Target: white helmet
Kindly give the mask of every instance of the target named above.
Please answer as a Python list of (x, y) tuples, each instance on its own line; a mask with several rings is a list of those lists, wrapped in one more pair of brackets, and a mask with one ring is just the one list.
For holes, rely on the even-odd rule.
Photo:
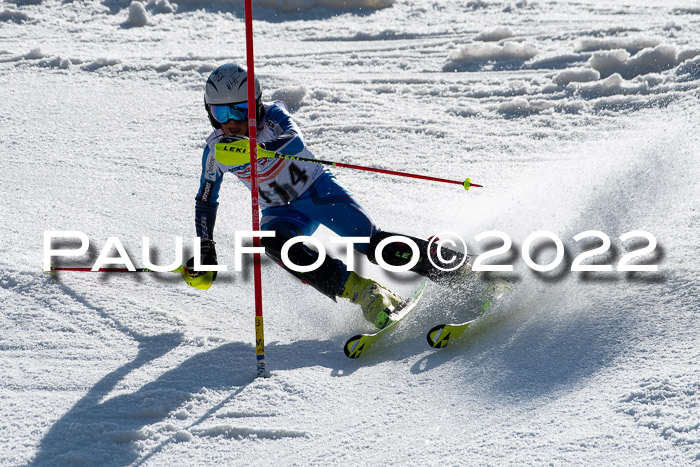
[[(211, 116), (210, 105), (243, 103), (248, 101), (248, 79), (246, 69), (235, 63), (229, 63), (220, 66), (213, 71), (208, 78), (205, 87), (204, 99), (205, 105), (211, 124), (216, 128), (220, 128), (222, 126)], [(262, 91), (257, 75), (255, 78), (255, 93), (258, 123), (261, 123), (264, 113), (264, 108), (261, 101)]]

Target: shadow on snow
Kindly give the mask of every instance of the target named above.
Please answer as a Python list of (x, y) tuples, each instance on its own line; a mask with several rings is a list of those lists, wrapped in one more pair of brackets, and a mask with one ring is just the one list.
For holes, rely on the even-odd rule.
[[(101, 464), (124, 465), (140, 462), (141, 453), (137, 452), (133, 442), (147, 438), (140, 430), (171, 417), (173, 413), (203, 389), (231, 391), (227, 400), (233, 399), (256, 379), (255, 347), (250, 344), (233, 342), (193, 356), (178, 366), (132, 393), (109, 397), (114, 388), (130, 373), (146, 365), (177, 347), (181, 341), (180, 334), (164, 334), (139, 340), (139, 351), (136, 358), (106, 375), (79, 401), (54, 424), (42, 440), (31, 465)], [(298, 368), (306, 362), (310, 365), (324, 365), (332, 368), (335, 375), (343, 375), (353, 371), (343, 369), (346, 358), (334, 342), (302, 341), (287, 345), (271, 344), (265, 349), (269, 360), (274, 361), (273, 372)], [(314, 359), (299, 357), (308, 352), (314, 352)], [(202, 420), (217, 409), (209, 410)]]

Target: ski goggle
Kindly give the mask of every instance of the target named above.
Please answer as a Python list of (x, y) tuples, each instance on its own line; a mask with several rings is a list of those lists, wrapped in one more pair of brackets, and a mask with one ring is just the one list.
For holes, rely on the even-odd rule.
[(248, 103), (238, 103), (240, 104), (216, 105), (211, 105), (210, 110), (213, 117), (218, 123), (224, 123), (230, 120), (233, 120), (237, 122), (244, 122), (248, 117)]

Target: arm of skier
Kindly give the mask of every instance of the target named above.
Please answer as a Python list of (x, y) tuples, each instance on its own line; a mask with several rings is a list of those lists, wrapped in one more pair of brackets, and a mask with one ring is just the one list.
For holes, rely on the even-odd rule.
[(264, 142), (263, 147), (267, 150), (286, 155), (294, 156), (302, 152), (306, 146), (302, 133), (298, 126), (294, 121), (288, 111), (283, 107), (279, 105), (273, 105), (266, 111), (266, 119), (269, 119), (276, 123), (276, 138)]
[(220, 171), (215, 159), (214, 155), (208, 145), (203, 152), (202, 161), (202, 166), (199, 189), (195, 201), (195, 225), (197, 236), (203, 239), (213, 240), (213, 234), (218, 206), (218, 199), (220, 187), (223, 175)]
[[(208, 145), (204, 151), (202, 158), (202, 170), (200, 178), (200, 186), (195, 201), (195, 225), (197, 236), (201, 238), (200, 249), (200, 265), (218, 265), (213, 234), (218, 206), (218, 195), (223, 175), (219, 169), (213, 154)], [(190, 258), (186, 264), (190, 277), (198, 277), (204, 274), (204, 271), (194, 271), (194, 258)], [(211, 281), (216, 279), (217, 272), (213, 272)]]

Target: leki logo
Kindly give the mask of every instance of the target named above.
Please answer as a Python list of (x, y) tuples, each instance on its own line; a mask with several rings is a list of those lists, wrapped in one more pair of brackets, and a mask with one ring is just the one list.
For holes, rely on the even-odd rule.
[(222, 151), (227, 152), (243, 153), (247, 154), (249, 150), (246, 148), (239, 147), (235, 146), (225, 145), (219, 149)]

